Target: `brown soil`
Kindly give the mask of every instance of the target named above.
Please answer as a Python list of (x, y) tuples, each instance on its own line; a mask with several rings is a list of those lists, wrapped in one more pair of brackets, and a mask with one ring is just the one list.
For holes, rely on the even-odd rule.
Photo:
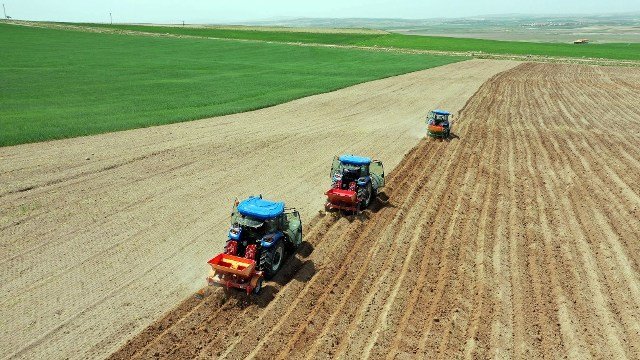
[[(339, 222), (336, 228), (329, 217), (312, 225), (308, 223), (322, 207), (331, 159), (335, 153), (352, 152), (381, 158), (390, 171), (424, 136), (424, 115), (435, 106), (458, 111), (486, 79), (517, 64), (512, 62), (473, 60), (364, 84), (253, 112), (172, 125), (0, 149), (0, 320), (0, 357), (47, 358), (91, 358), (107, 356), (204, 285), (208, 259), (222, 248), (233, 197), (262, 193), (268, 198), (281, 199), (301, 210), (308, 240), (318, 248), (312, 253), (316, 266), (309, 262), (297, 276), (314, 282), (291, 282), (288, 292), (308, 286), (315, 293), (323, 289), (312, 274), (328, 266), (321, 254), (334, 254), (331, 248), (322, 251), (320, 229), (330, 226), (336, 236), (344, 227), (343, 245), (352, 241), (350, 228), (361, 225)], [(188, 317), (189, 327), (200, 327), (196, 320), (217, 321), (213, 315), (220, 301), (211, 297)], [(233, 308), (225, 317), (247, 311), (247, 322), (263, 311), (250, 304), (243, 310), (234, 307), (237, 300), (230, 300), (224, 308)], [(273, 284), (261, 300), (266, 307), (268, 295), (282, 286)], [(281, 313), (269, 310), (265, 315), (279, 317)], [(303, 264), (293, 264), (290, 275)], [(271, 306), (281, 306), (284, 302), (274, 301)]]
[(387, 201), (378, 201), (372, 210), (352, 219), (332, 214), (319, 216), (306, 226), (306, 245), (260, 296), (247, 296), (238, 292), (209, 289), (202, 298), (192, 296), (111, 356), (115, 359), (163, 357), (184, 358), (382, 358), (640, 358), (640, 108), (640, 70), (527, 63), (493, 77), (470, 99), (453, 129), (457, 137), (449, 142), (422, 140), (388, 176)]

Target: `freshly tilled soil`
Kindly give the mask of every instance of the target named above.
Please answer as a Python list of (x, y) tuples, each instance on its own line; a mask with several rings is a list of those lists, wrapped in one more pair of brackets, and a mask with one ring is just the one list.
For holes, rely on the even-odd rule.
[(422, 140), (387, 177), (388, 186), (372, 209), (351, 218), (335, 213), (322, 214), (306, 225), (305, 245), (258, 297), (211, 287), (198, 296), (190, 297), (112, 355), (113, 359), (146, 358), (345, 358), (403, 359), (408, 358), (640, 358), (640, 107), (640, 71), (632, 69), (525, 63), (489, 79), (468, 102), (454, 126), (455, 137), (450, 141)]
[[(347, 151), (381, 158), (390, 172), (424, 135), (424, 118), (428, 110), (438, 106), (457, 112), (488, 78), (518, 63), (472, 60), (372, 82), (252, 112), (171, 125), (80, 138), (0, 148), (0, 358), (100, 358), (108, 356), (205, 284), (206, 261), (222, 249), (234, 198), (261, 193), (267, 198), (280, 199), (300, 210), (310, 242), (318, 228), (309, 223), (323, 206), (332, 156)], [(170, 318), (190, 317), (188, 331), (197, 334), (213, 329), (221, 316), (231, 320), (235, 313), (222, 311), (219, 318), (208, 316), (221, 307), (220, 299), (207, 297), (199, 312), (192, 309), (201, 302), (189, 298), (181, 313), (171, 312)], [(284, 279), (315, 279), (314, 274), (326, 266), (315, 259), (293, 264)], [(276, 283), (266, 290), (259, 304), (269, 306), (268, 296), (283, 286)], [(244, 310), (250, 315), (256, 305), (245, 301)], [(346, 252), (352, 239), (347, 231), (343, 237)], [(328, 250), (306, 248), (314, 257)], [(184, 338), (185, 343), (199, 344), (195, 338)], [(222, 308), (236, 306), (231, 299)], [(220, 333), (226, 340), (234, 334)], [(342, 232), (333, 226), (332, 234)], [(319, 226), (330, 226), (321, 220)]]

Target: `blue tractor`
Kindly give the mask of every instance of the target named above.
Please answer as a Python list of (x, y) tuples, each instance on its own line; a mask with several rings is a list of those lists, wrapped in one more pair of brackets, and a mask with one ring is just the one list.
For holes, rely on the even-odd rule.
[(285, 203), (263, 199), (261, 195), (250, 197), (240, 202), (236, 201), (232, 214), (231, 225), (224, 253), (230, 255), (255, 261), (256, 270), (262, 272), (267, 279), (272, 277), (280, 270), (287, 254), (291, 254), (302, 242), (302, 224), (299, 212), (291, 208), (285, 208)]
[(379, 190), (383, 187), (385, 182), (383, 165), (381, 161), (370, 159), (372, 158), (345, 154), (347, 155), (335, 156), (330, 174), (332, 181), (332, 187), (324, 194), (327, 196), (326, 209), (338, 209), (355, 212), (367, 208), (375, 198)]

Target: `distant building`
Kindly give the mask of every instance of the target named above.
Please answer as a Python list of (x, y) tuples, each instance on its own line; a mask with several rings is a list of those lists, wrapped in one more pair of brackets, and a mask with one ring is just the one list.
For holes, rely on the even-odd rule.
[(590, 41), (587, 39), (578, 39), (573, 42), (575, 44), (586, 44)]

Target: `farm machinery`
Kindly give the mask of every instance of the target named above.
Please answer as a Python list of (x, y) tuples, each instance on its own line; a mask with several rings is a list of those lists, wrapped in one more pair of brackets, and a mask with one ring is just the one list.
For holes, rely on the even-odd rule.
[(450, 117), (454, 117), (448, 111), (440, 110), (434, 110), (429, 113), (427, 120), (427, 134), (431, 137), (445, 139), (449, 138), (451, 130), (451, 124), (449, 120)]
[(330, 175), (332, 180), (332, 187), (324, 194), (328, 197), (325, 207), (328, 210), (337, 209), (355, 212), (367, 208), (378, 192), (383, 187), (385, 182), (383, 165), (381, 161), (371, 159), (366, 157), (351, 155), (343, 155), (334, 157)]
[(284, 203), (267, 200), (260, 195), (250, 197), (240, 202), (235, 202), (231, 218), (231, 223), (224, 251), (208, 261), (211, 271), (207, 279), (209, 285), (218, 285), (246, 290), (248, 294), (252, 292), (258, 294), (262, 288), (263, 281), (272, 277), (279, 271), (283, 264), (287, 254), (293, 253), (302, 241), (302, 224), (298, 210), (286, 208)]

